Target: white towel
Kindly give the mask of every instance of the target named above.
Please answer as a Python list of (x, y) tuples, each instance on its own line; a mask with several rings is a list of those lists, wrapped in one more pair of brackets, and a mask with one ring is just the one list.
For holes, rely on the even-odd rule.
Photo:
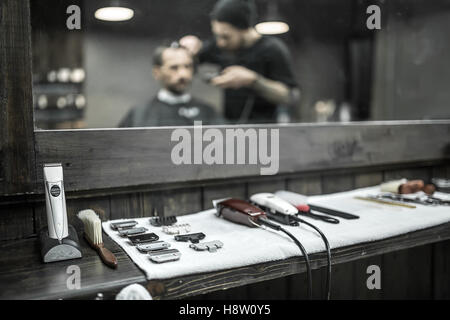
[[(199, 251), (189, 248), (189, 242), (178, 242), (174, 240), (174, 236), (163, 233), (161, 227), (155, 227), (151, 225), (148, 218), (142, 218), (134, 219), (142, 226), (155, 233), (164, 241), (169, 242), (172, 248), (178, 249), (182, 254), (180, 260), (159, 264), (154, 263), (149, 260), (147, 255), (140, 252), (125, 238), (120, 237), (117, 232), (110, 228), (110, 222), (117, 222), (122, 220), (103, 222), (103, 230), (125, 250), (130, 257), (145, 273), (148, 279), (164, 279), (193, 274), (209, 272), (284, 259), (295, 256), (301, 256), (301, 252), (291, 239), (280, 232), (242, 226), (217, 217), (215, 209), (210, 209), (203, 212), (177, 217), (179, 223), (189, 223), (192, 228), (191, 233), (202, 232), (207, 236), (202, 242), (217, 240), (223, 242), (224, 246), (213, 253), (206, 251)], [(378, 186), (334, 194), (308, 197), (309, 203), (318, 205), (358, 215), (361, 219), (349, 220), (339, 218), (340, 224), (332, 224), (308, 218), (301, 217), (320, 228), (327, 237), (332, 248), (347, 246), (359, 243), (378, 240), (450, 222), (450, 207), (441, 206), (435, 207), (419, 205), (414, 209), (385, 205), (354, 199), (354, 196), (374, 195), (381, 190)], [(283, 226), (301, 241), (308, 253), (313, 253), (325, 250), (323, 242), (319, 235), (307, 226), (295, 227)]]

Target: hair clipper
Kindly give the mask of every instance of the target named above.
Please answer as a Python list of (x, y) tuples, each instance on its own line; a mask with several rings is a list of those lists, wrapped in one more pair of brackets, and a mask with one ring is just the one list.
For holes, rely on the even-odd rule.
[(61, 164), (45, 164), (43, 169), (44, 173), (46, 204), (46, 208), (49, 237), (60, 241), (68, 236), (68, 228), (66, 204), (63, 180), (63, 170)]

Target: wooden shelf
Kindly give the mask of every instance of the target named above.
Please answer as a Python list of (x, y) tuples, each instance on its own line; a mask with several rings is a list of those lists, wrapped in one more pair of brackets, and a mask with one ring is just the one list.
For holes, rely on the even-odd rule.
[[(90, 248), (85, 240), (79, 235), (80, 243), (82, 248), (83, 258), (44, 264), (41, 259), (38, 238), (33, 238), (24, 240), (4, 242), (0, 245), (1, 256), (0, 261), (0, 299), (74, 299), (81, 298), (92, 299), (96, 297), (97, 293), (102, 293), (106, 296), (118, 293), (124, 286), (136, 283), (146, 284), (145, 276), (128, 257), (123, 250), (104, 234), (105, 246), (115, 254), (118, 260), (118, 268), (114, 270), (103, 264), (95, 251)], [(81, 288), (71, 290), (67, 289), (67, 282), (71, 274), (67, 274), (67, 268), (72, 265), (77, 265), (80, 269)]]

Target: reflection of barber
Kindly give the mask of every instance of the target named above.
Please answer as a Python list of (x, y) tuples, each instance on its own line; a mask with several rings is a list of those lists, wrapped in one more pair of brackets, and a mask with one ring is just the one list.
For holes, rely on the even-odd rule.
[(292, 70), (291, 59), (286, 45), (278, 38), (260, 35), (253, 26), (255, 9), (251, 2), (243, 0), (219, 0), (211, 13), (212, 29), (216, 41), (202, 41), (196, 37), (191, 35), (181, 38), (180, 43), (198, 57), (199, 62), (206, 62), (218, 64), (222, 69), (221, 74), (211, 80), (211, 84), (225, 89), (225, 115), (227, 119), (235, 121), (264, 122), (275, 122), (277, 117), (277, 105), (291, 106), (299, 97), (299, 91)]
[(162, 87), (155, 98), (145, 105), (134, 107), (130, 111), (121, 122), (119, 126), (124, 127), (163, 126), (193, 125), (195, 121), (201, 121), (205, 124), (221, 124), (220, 118), (212, 108), (204, 103), (192, 97), (187, 91), (192, 81), (194, 71), (193, 60), (189, 51), (181, 47), (159, 47), (155, 52), (153, 59), (153, 74), (156, 80), (160, 82)]

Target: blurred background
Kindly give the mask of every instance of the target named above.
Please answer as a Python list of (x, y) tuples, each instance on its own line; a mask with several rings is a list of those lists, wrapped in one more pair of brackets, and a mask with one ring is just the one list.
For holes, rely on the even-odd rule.
[[(283, 39), (292, 53), (294, 73), (301, 89), (301, 99), (292, 112), (290, 122), (317, 122), (432, 119), (450, 119), (450, 0), (391, 0), (387, 1), (345, 0), (256, 0), (259, 21), (272, 20), (274, 13), (289, 26), (289, 31), (275, 36)], [(115, 128), (131, 107), (152, 98), (160, 88), (158, 83), (152, 76), (152, 52), (158, 45), (176, 40), (187, 34), (193, 34), (203, 39), (211, 37), (209, 14), (216, 0), (84, 0), (30, 0), (31, 6), (35, 127), (42, 129)], [(192, 87), (192, 94), (210, 103), (218, 112), (222, 112), (223, 92), (207, 84), (197, 75)], [(133, 10), (133, 17), (125, 21), (101, 21), (93, 15), (98, 8), (119, 5)], [(66, 25), (67, 7), (75, 4), (81, 8), (81, 30), (69, 30)], [(374, 4), (381, 8), (381, 30), (369, 30), (366, 25), (368, 6)], [(204, 65), (198, 72), (207, 71), (215, 66)]]

